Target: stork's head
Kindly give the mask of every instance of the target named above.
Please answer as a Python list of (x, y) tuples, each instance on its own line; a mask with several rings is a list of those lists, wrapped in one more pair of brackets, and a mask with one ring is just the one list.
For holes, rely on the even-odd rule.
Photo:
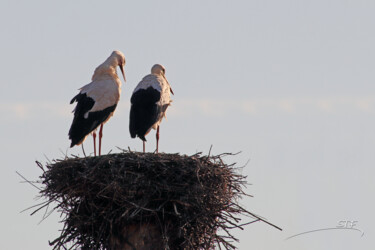
[(159, 64), (155, 64), (151, 69), (151, 73), (157, 75), (161, 75), (165, 76), (165, 70), (164, 66), (163, 66)]
[(119, 66), (123, 76), (125, 82), (126, 80), (126, 79), (124, 71), (125, 61), (125, 57), (123, 53), (120, 51), (117, 50), (113, 51), (110, 57), (113, 60), (114, 66)]
[(157, 75), (161, 75), (166, 81), (170, 88), (170, 92), (173, 94), (174, 94), (171, 87), (170, 86), (169, 82), (168, 81), (165, 76), (165, 70), (164, 66), (163, 66), (159, 64), (155, 64), (151, 69), (151, 74)]

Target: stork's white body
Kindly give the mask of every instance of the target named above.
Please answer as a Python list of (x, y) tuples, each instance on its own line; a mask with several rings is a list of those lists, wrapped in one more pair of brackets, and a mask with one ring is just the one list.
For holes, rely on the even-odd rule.
[[(108, 75), (103, 77), (99, 77), (102, 79), (92, 79), (94, 81), (80, 88), (80, 94), (85, 94), (89, 97), (93, 99), (95, 103), (93, 107), (85, 113), (85, 118), (88, 118), (89, 113), (92, 112), (101, 111), (107, 108), (117, 104), (120, 98), (121, 90), (121, 82), (116, 73), (116, 76)], [(112, 116), (114, 112), (111, 112), (110, 116)]]

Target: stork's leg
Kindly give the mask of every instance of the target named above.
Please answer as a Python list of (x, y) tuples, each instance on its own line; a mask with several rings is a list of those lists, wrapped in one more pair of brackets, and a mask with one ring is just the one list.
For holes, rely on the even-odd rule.
[(99, 157), (101, 154), (101, 143), (103, 132), (102, 133), (103, 129), (103, 124), (101, 124), (99, 132)]
[(94, 156), (96, 156), (96, 135), (95, 130), (92, 134), (93, 138), (94, 148)]
[(143, 153), (145, 153), (145, 141), (143, 141)]
[(159, 128), (160, 126), (157, 127), (156, 138), (156, 153), (158, 153), (158, 149), (159, 139)]

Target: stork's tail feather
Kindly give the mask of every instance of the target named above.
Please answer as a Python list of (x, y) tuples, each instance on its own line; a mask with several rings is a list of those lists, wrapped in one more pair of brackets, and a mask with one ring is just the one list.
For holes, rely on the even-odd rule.
[(130, 126), (130, 130), (129, 128), (130, 132), (131, 138), (136, 138), (137, 135), (134, 127)]
[(83, 140), (78, 141), (77, 139), (73, 140), (75, 139), (71, 139), (70, 149), (71, 148), (74, 146), (79, 145), (81, 144)]
[(142, 135), (139, 133), (140, 132), (134, 129), (136, 128), (132, 127), (130, 129), (131, 138), (135, 138), (138, 137), (143, 141), (147, 141), (145, 137), (145, 135)]
[[(86, 136), (87, 135), (81, 135), (73, 134), (69, 133), (69, 138), (71, 141), (70, 148), (71, 148), (77, 145), (77, 146), (79, 145), (85, 140)], [(70, 130), (69, 132), (71, 132)]]

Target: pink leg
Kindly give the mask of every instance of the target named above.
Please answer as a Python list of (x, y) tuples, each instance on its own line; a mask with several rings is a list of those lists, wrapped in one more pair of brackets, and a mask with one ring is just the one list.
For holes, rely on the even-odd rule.
[(101, 154), (101, 143), (103, 132), (102, 133), (103, 129), (103, 124), (101, 124), (99, 132), (99, 157)]
[(145, 153), (145, 141), (143, 141), (143, 153)]
[(96, 135), (95, 131), (92, 133), (94, 145), (94, 156), (96, 156)]
[(156, 138), (156, 153), (158, 153), (158, 149), (159, 139), (159, 128), (160, 126), (157, 127)]

